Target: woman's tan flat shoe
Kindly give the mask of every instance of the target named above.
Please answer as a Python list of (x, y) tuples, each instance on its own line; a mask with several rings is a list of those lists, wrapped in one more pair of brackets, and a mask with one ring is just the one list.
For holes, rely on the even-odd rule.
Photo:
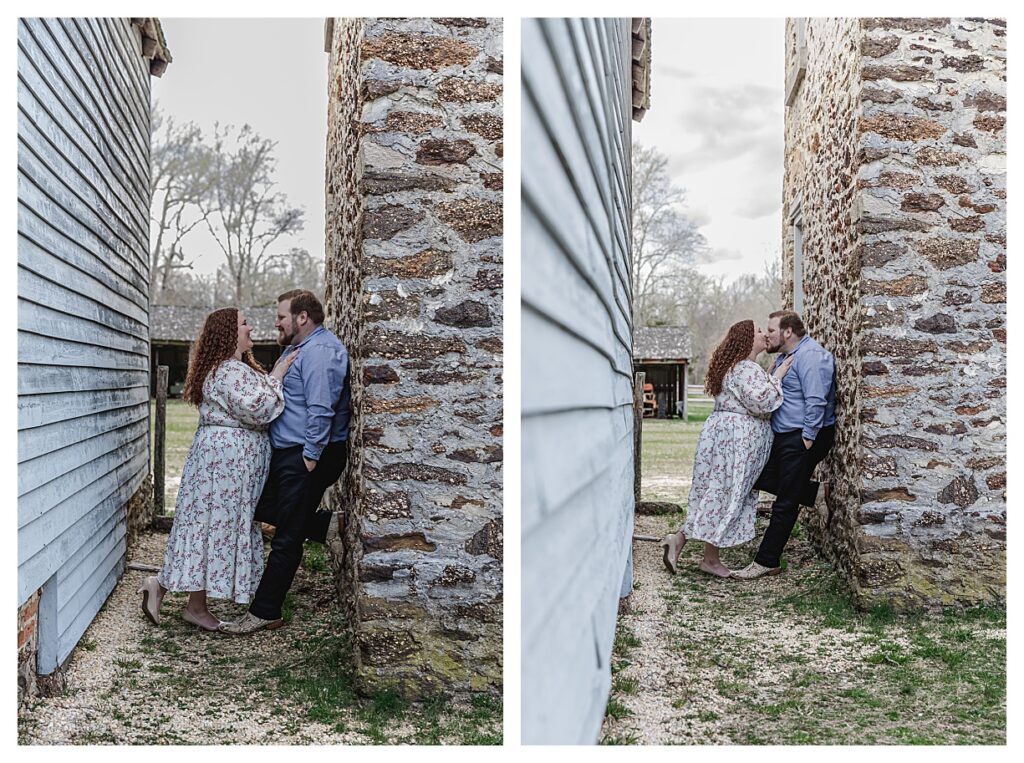
[(724, 575), (717, 572), (711, 568), (706, 566), (702, 560), (698, 566), (699, 571), (711, 576), (723, 579), (732, 577), (732, 573), (731, 571)]
[(222, 624), (222, 621), (217, 620), (216, 625), (211, 626), (204, 623), (199, 620), (186, 609), (183, 611), (182, 616), (185, 621), (197, 626), (202, 629), (214, 632), (219, 631)]

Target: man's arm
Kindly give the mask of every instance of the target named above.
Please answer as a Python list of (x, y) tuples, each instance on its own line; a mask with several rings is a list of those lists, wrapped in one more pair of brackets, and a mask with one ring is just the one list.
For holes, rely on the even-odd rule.
[(827, 402), (828, 386), (831, 382), (833, 366), (833, 362), (830, 354), (814, 352), (798, 359), (793, 370), (798, 374), (804, 398), (804, 418), (802, 434), (806, 447), (810, 447), (823, 425)]
[(302, 379), (307, 411), (303, 455), (308, 469), (312, 471), (329, 441), (331, 426), (335, 412), (334, 407), (340, 398), (348, 361), (347, 352), (338, 352), (324, 345), (304, 348)]

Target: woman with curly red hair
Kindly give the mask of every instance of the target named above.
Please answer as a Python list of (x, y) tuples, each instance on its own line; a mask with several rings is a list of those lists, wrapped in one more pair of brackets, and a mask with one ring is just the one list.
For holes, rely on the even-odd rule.
[(733, 324), (713, 352), (705, 381), (705, 391), (716, 403), (699, 436), (685, 522), (682, 529), (662, 540), (664, 564), (675, 575), (679, 554), (688, 538), (704, 541), (704, 553), (699, 570), (720, 577), (729, 577), (731, 572), (720, 560), (719, 549), (747, 542), (754, 537), (756, 495), (753, 486), (768, 458), (772, 437), (769, 415), (783, 403), (781, 381), (792, 364), (790, 357), (770, 376), (755, 360), (767, 347), (766, 335), (750, 319)]
[(208, 315), (191, 354), (183, 398), (199, 408), (199, 425), (184, 465), (174, 516), (161, 572), (146, 579), (141, 588), (143, 613), (157, 625), (162, 601), (166, 591), (190, 593), (182, 618), (206, 630), (217, 630), (220, 622), (207, 608), (207, 597), (230, 599), (243, 605), (251, 600), (263, 572), (263, 545), (259, 524), (253, 521), (253, 513), (267, 475), (271, 452), (267, 426), (284, 410), (282, 380), (298, 353), (293, 353), (268, 375), (252, 354), (251, 328), (242, 312), (234, 307), (216, 310)]

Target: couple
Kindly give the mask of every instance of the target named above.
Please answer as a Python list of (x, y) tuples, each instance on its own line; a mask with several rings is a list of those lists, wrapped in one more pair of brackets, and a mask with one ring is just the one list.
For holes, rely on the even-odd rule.
[[(331, 514), (317, 511), (325, 490), (338, 479), (346, 463), (349, 413), (348, 354), (341, 342), (323, 326), (324, 310), (316, 296), (308, 290), (292, 290), (278, 297), (276, 326), (284, 352), (269, 375), (252, 355), (251, 328), (238, 308), (223, 308), (208, 314), (191, 356), (183, 397), (199, 409), (199, 426), (184, 465), (174, 516), (161, 572), (146, 579), (141, 588), (143, 613), (157, 625), (165, 592), (189, 592), (183, 619), (207, 630), (239, 635), (282, 626), (281, 607), (300, 563), (305, 539), (325, 542)], [(247, 613), (235, 623), (222, 623), (207, 609), (207, 596), (250, 605)], [(261, 521), (277, 526), (264, 570)]]
[[(814, 506), (819, 484), (810, 479), (814, 468), (832, 448), (835, 432), (834, 358), (807, 334), (798, 313), (778, 310), (770, 315), (767, 330), (762, 333), (750, 319), (734, 324), (712, 354), (705, 382), (706, 393), (714, 398), (714, 409), (703, 428), (698, 441), (686, 520), (681, 530), (662, 539), (664, 564), (675, 575), (679, 555), (688, 538), (705, 542), (700, 571), (723, 578), (751, 579), (781, 573), (780, 558), (796, 521), (800, 504)], [(754, 561), (744, 569), (732, 571), (720, 561), (719, 550), (752, 540), (758, 489), (776, 495), (770, 521)], [(779, 354), (769, 375), (754, 361), (765, 350)]]

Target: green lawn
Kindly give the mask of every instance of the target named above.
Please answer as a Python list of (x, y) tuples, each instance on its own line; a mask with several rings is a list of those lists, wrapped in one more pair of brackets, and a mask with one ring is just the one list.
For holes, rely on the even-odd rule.
[(685, 504), (691, 476), (697, 441), (701, 430), (712, 409), (711, 403), (700, 404), (691, 402), (688, 420), (684, 422), (680, 419), (644, 419), (642, 424), (641, 499), (645, 501), (666, 501)]
[[(184, 462), (198, 426), (198, 409), (179, 399), (168, 399), (166, 410), (165, 510), (172, 513)], [(154, 453), (155, 423), (155, 401), (150, 400), (151, 436), (150, 442), (151, 454)]]

